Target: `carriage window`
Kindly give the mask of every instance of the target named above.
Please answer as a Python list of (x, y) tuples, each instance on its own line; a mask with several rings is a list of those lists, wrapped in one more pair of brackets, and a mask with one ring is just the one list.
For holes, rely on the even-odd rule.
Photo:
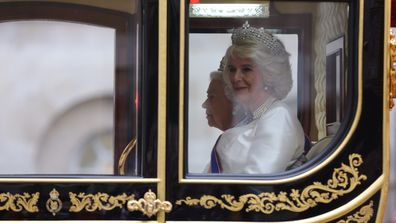
[[(114, 71), (114, 29), (104, 28), (64, 22), (36, 21), (19, 21), (0, 23), (1, 37), (1, 66), (3, 71), (0, 77), (2, 110), (0, 114), (1, 122), (0, 147), (2, 151), (1, 173), (19, 174), (24, 173), (58, 173), (65, 174), (69, 173), (108, 174), (113, 174), (113, 146), (106, 134), (114, 135), (113, 111)], [(89, 151), (92, 155), (83, 155)]]
[[(188, 107), (185, 120), (189, 124), (185, 143), (188, 174), (229, 174), (274, 175), (303, 168), (318, 162), (331, 141), (340, 131), (348, 106), (349, 79), (347, 50), (348, 28), (348, 3), (270, 2), (263, 4), (224, 4), (221, 10), (217, 10), (217, 4), (190, 4), (188, 33), (186, 37), (187, 56), (186, 63), (187, 82)], [(236, 7), (239, 13), (230, 16)]]
[(132, 24), (134, 18), (128, 13), (99, 11), (95, 8), (69, 4), (53, 3), (8, 3), (3, 3), (0, 19), (0, 61), (1, 65), (0, 80), (0, 101), (2, 109), (0, 113), (0, 153), (0, 174), (8, 174), (41, 175), (45, 174), (68, 175), (72, 174), (99, 175), (140, 175), (137, 143), (137, 123), (138, 95), (139, 89), (136, 74), (138, 73), (136, 44), (138, 40), (138, 24)]

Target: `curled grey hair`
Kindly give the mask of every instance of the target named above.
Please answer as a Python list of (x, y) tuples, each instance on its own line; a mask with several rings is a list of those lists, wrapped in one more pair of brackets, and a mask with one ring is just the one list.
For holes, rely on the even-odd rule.
[[(221, 82), (223, 84), (224, 88), (224, 93), (227, 99), (231, 101), (233, 106), (233, 115), (242, 114), (240, 113), (245, 113), (244, 109), (243, 108), (238, 102), (233, 99), (235, 99), (233, 93), (232, 86), (225, 81), (224, 79), (223, 72), (218, 70), (219, 71), (214, 71), (210, 73), (210, 80), (217, 80)], [(223, 59), (222, 62), (224, 61)]]
[[(286, 52), (283, 43), (275, 37), (271, 38), (272, 43), (263, 43), (267, 40), (261, 37), (257, 38), (242, 38), (238, 37), (238, 41), (233, 41), (233, 44), (227, 49), (225, 57), (226, 68), (223, 73), (225, 82), (230, 83), (228, 66), (231, 58), (250, 58), (256, 63), (263, 76), (263, 85), (268, 88), (273, 96), (279, 99), (285, 98), (292, 88), (292, 83), (291, 68), (289, 60), (290, 54)], [(253, 32), (258, 32), (262, 33), (264, 32), (262, 28), (258, 29), (253, 27), (247, 26), (249, 27), (240, 30), (246, 31), (246, 29), (249, 29), (249, 33)], [(237, 32), (233, 32), (233, 38), (235, 39), (237, 35), (245, 35)], [(266, 32), (265, 35), (273, 35)], [(268, 48), (270, 44), (271, 49)]]
[(223, 72), (219, 71), (214, 71), (210, 73), (210, 80), (220, 80), (224, 87), (224, 93), (228, 100), (229, 99), (230, 101), (234, 101), (233, 98), (233, 92), (230, 85), (226, 84), (226, 83), (223, 76)]

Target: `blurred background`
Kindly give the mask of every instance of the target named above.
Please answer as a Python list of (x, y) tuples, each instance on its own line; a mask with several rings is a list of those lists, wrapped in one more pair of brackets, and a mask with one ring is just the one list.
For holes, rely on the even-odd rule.
[(115, 56), (115, 30), (110, 28), (67, 22), (55, 21), (33, 20), (35, 21), (17, 21), (0, 23), (0, 98), (2, 110), (0, 116), (0, 174), (113, 174), (113, 135), (114, 127), (113, 120)]
[(394, 107), (393, 109), (390, 113), (390, 163), (391, 161), (390, 168), (390, 177), (387, 206), (384, 222), (389, 223), (396, 223), (396, 158), (396, 110)]

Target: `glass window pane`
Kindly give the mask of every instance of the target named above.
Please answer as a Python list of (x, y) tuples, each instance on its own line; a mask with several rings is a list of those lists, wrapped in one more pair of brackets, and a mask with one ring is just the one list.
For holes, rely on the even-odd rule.
[[(354, 83), (350, 81), (354, 74), (348, 74), (348, 12), (348, 3), (338, 2), (283, 2), (271, 1), (264, 4), (222, 4), (224, 10), (218, 10), (219, 4), (190, 4), (189, 18), (187, 67), (188, 67), (187, 89), (188, 101), (188, 134), (186, 148), (188, 173), (195, 174), (218, 173), (211, 170), (213, 166), (220, 167), (220, 173), (229, 174), (248, 174), (259, 175), (278, 174), (301, 166), (318, 157), (327, 147), (333, 137), (341, 132), (346, 112), (351, 112), (352, 102), (347, 100)], [(259, 13), (249, 14), (254, 11)]]
[(54, 21), (17, 21), (0, 23), (0, 68), (0, 102), (2, 106), (0, 114), (0, 150), (2, 155), (0, 159), (0, 174), (114, 174), (113, 161), (114, 147), (113, 143), (114, 127), (113, 101), (115, 69), (115, 29), (75, 23)]

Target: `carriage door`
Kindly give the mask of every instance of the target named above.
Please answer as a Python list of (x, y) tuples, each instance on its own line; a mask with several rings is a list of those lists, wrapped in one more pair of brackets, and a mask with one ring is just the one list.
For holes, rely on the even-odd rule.
[[(388, 185), (388, 114), (391, 104), (389, 96), (389, 0), (302, 1), (237, 1), (137, 0), (93, 1), (85, 0), (33, 1), (0, 1), (0, 219), (9, 222), (20, 220), (63, 221), (196, 222), (382, 222)], [(223, 56), (231, 45), (247, 39), (266, 45), (269, 55), (281, 49), (290, 78), (282, 98), (271, 94), (271, 104), (255, 113), (237, 94), (229, 75), (235, 64)], [(299, 133), (284, 137), (285, 131), (278, 130), (285, 119), (266, 118), (264, 127), (268, 133), (264, 138), (251, 132), (261, 131), (257, 123), (268, 116), (273, 103), (286, 109)], [(212, 95), (214, 78), (225, 81), (217, 89), (232, 106), (222, 106), (208, 101)], [(298, 155), (284, 164), (274, 158), (286, 148), (296, 147), (298, 141), (301, 145)], [(267, 61), (277, 61), (270, 58), (254, 64), (262, 74)], [(226, 126), (218, 124), (227, 117), (240, 118)], [(263, 90), (274, 92), (275, 86), (261, 85)], [(259, 98), (259, 94), (249, 94), (245, 99)], [(214, 117), (216, 105), (222, 113)], [(276, 75), (266, 81), (276, 81)], [(222, 154), (212, 148), (222, 148)]]

